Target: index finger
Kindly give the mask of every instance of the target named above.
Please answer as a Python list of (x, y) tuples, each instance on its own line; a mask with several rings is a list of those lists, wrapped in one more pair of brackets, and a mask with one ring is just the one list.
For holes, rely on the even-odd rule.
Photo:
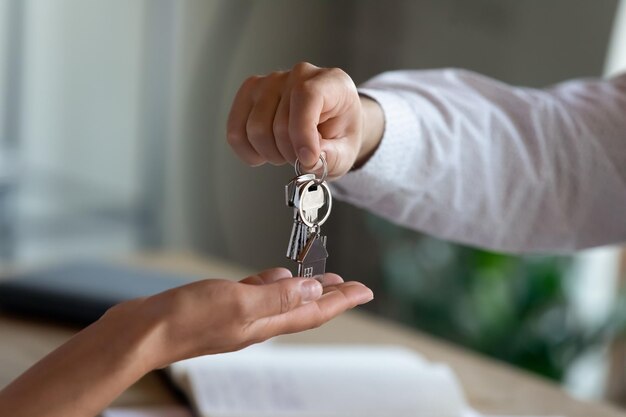
[(277, 281), (282, 279), (291, 278), (292, 274), (290, 270), (282, 267), (273, 268), (267, 269), (257, 274), (249, 276), (239, 281), (241, 283), (256, 285), (270, 284)]
[(320, 135), (318, 131), (318, 126), (323, 108), (324, 104), (324, 98), (321, 93), (322, 84), (317, 80), (310, 79), (294, 87), (290, 97), (289, 124), (289, 136), (291, 137), (294, 150), (300, 162), (307, 167), (311, 167), (316, 164), (321, 151), (320, 146)]
[[(320, 156), (321, 148), (320, 142), (322, 137), (318, 129), (319, 125), (326, 122), (330, 119), (344, 115), (345, 107), (350, 101), (349, 97), (351, 93), (356, 92), (356, 88), (348, 75), (338, 68), (329, 68), (318, 71), (311, 77), (293, 84), (290, 96), (289, 123), (289, 134), (296, 154), (303, 165), (307, 168), (311, 168), (317, 163)], [(346, 113), (345, 117), (352, 117)]]

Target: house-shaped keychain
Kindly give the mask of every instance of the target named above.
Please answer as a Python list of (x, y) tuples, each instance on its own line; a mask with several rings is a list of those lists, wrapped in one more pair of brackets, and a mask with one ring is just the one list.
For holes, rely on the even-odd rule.
[(314, 277), (325, 273), (325, 264), (328, 257), (328, 253), (326, 249), (326, 236), (321, 236), (317, 233), (312, 234), (307, 243), (298, 256), (297, 260), (298, 264), (298, 276), (305, 277)]

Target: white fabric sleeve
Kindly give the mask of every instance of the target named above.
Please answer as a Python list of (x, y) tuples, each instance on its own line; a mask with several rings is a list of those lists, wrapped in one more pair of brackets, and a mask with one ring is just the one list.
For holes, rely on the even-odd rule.
[(384, 135), (378, 149), (365, 165), (332, 184), (338, 198), (367, 209), (398, 224), (445, 239), (506, 252), (564, 252), (626, 240), (626, 73), (611, 80), (592, 79), (569, 81), (544, 90), (513, 87), (465, 70), (448, 69), (423, 71), (400, 71), (381, 74), (363, 85), (359, 92), (376, 100), (386, 114)]

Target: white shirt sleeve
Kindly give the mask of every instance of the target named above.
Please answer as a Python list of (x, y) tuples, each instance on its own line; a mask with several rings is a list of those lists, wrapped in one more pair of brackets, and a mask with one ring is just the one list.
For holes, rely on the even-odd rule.
[(367, 163), (334, 183), (335, 196), (356, 205), (365, 208), (398, 224), (446, 239), (506, 252), (561, 252), (626, 241), (626, 73), (611, 80), (587, 79), (566, 82), (544, 90), (513, 87), (468, 71), (449, 69), (425, 71), (400, 71), (381, 74), (363, 85), (359, 92), (378, 101), (385, 113), (385, 132), (379, 147)]

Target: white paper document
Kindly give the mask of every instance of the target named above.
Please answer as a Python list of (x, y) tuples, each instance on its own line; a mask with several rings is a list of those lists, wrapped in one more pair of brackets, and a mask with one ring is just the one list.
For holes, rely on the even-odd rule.
[(122, 408), (110, 408), (104, 411), (101, 415), (101, 417), (193, 417), (190, 411), (183, 407), (173, 406), (165, 406), (163, 407), (144, 407)]
[(196, 358), (172, 364), (167, 370), (174, 382), (186, 393), (201, 417), (410, 417), (485, 417), (468, 406), (456, 376), (447, 365), (429, 362), (414, 352), (405, 348), (392, 346), (358, 345), (283, 345), (266, 342), (238, 352)]
[(177, 382), (190, 394), (201, 417), (344, 417), (348, 416), (371, 417), (461, 417), (467, 407), (457, 380), (447, 366), (429, 363), (411, 351), (394, 347), (350, 346), (288, 346), (274, 345), (268, 348), (253, 348), (238, 352), (189, 360), (173, 365), (171, 371)]

